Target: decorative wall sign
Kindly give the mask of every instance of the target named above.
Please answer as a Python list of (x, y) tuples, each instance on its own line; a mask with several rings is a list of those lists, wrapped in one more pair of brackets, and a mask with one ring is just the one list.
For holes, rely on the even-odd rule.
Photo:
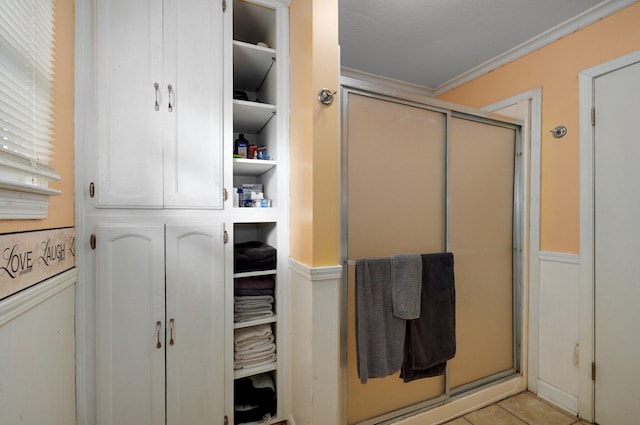
[(58, 229), (6, 234), (0, 234), (0, 300), (67, 270), (75, 267), (75, 229), (71, 227)]

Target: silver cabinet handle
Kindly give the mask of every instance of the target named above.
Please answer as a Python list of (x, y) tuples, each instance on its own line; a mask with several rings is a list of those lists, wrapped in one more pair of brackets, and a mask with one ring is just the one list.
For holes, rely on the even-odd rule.
[(159, 111), (159, 85), (156, 81), (154, 84), (155, 94), (155, 105), (154, 107), (155, 111)]
[(161, 321), (157, 321), (156, 325), (157, 337), (157, 343), (156, 348), (158, 349), (162, 348), (160, 332), (161, 332)]
[(168, 106), (168, 111), (171, 112), (173, 111), (172, 100), (173, 88), (171, 84), (169, 84), (168, 87), (168, 95), (169, 99)]
[(174, 345), (174, 338), (173, 334), (174, 326), (174, 319), (170, 319), (170, 341), (170, 345)]

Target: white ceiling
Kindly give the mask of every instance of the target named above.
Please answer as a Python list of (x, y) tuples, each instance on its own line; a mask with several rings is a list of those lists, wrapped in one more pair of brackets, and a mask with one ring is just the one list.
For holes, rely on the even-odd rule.
[(341, 47), (341, 61), (343, 67), (436, 89), (456, 78), (518, 47), (534, 41), (561, 28), (579, 28), (587, 16), (597, 13), (611, 13), (612, 3), (633, 3), (629, 1), (610, 0), (339, 0), (339, 39)]

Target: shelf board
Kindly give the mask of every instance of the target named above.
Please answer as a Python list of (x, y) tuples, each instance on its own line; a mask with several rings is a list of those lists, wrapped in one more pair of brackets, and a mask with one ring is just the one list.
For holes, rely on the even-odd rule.
[(233, 119), (234, 131), (240, 133), (256, 134), (263, 128), (276, 112), (276, 108), (275, 105), (233, 99)]
[(234, 379), (238, 379), (251, 376), (276, 370), (277, 368), (277, 363), (275, 362), (268, 365), (251, 368), (244, 369), (234, 370)]
[(258, 176), (268, 171), (276, 166), (276, 161), (270, 160), (249, 159), (237, 158), (233, 158), (233, 175)]
[(273, 275), (277, 274), (277, 270), (273, 269), (274, 270), (267, 270), (255, 271), (238, 273), (234, 273), (233, 277), (236, 278), (255, 277), (260, 276)]
[(276, 54), (275, 50), (240, 41), (233, 40), (233, 62), (234, 88), (256, 92), (267, 75), (276, 59)]
[(255, 320), (248, 322), (234, 322), (234, 329), (240, 329), (270, 323), (274, 323), (278, 320), (275, 314), (274, 316), (257, 320)]

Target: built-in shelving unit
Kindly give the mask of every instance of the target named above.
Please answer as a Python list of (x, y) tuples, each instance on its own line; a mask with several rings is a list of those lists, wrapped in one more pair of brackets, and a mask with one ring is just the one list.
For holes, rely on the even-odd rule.
[(234, 189), (241, 188), (243, 184), (259, 184), (263, 187), (264, 198), (271, 200), (271, 206), (275, 204), (277, 196), (277, 183), (278, 131), (275, 117), (278, 113), (278, 91), (276, 37), (276, 10), (256, 4), (240, 0), (235, 0), (234, 5), (233, 54), (233, 127), (234, 141), (241, 133), (251, 145), (264, 149), (266, 158), (257, 159), (248, 154), (245, 158), (234, 158), (233, 165)]
[[(286, 418), (286, 398), (279, 388), (286, 388), (287, 373), (283, 370), (286, 354), (284, 325), (286, 301), (281, 298), (287, 293), (283, 288), (286, 281), (286, 261), (288, 250), (288, 236), (286, 180), (288, 141), (288, 120), (284, 118), (288, 111), (285, 94), (288, 86), (285, 70), (288, 40), (283, 35), (288, 21), (285, 4), (277, 0), (233, 0), (233, 34), (232, 49), (233, 90), (232, 113), (234, 156), (232, 162), (233, 187), (235, 192), (233, 229), (234, 255), (233, 291), (234, 295), (233, 352), (234, 424), (252, 423), (250, 419), (263, 423), (277, 422)], [(259, 257), (255, 268), (238, 270), (238, 249), (241, 245), (254, 243), (276, 251), (277, 262), (266, 267)], [(252, 397), (253, 385), (266, 386), (273, 389), (273, 397), (258, 399)], [(256, 353), (250, 352), (247, 361), (247, 349), (243, 353), (236, 347), (253, 342), (244, 343), (246, 335), (257, 337)], [(256, 147), (248, 150), (246, 157), (237, 157), (242, 153), (235, 150), (237, 139)], [(257, 311), (247, 314), (245, 308), (253, 303), (252, 296), (256, 297)], [(254, 354), (260, 361), (254, 363), (250, 356)], [(259, 198), (263, 198), (268, 202), (258, 204)], [(253, 204), (252, 191), (257, 199)], [(248, 152), (260, 152), (252, 156)]]

